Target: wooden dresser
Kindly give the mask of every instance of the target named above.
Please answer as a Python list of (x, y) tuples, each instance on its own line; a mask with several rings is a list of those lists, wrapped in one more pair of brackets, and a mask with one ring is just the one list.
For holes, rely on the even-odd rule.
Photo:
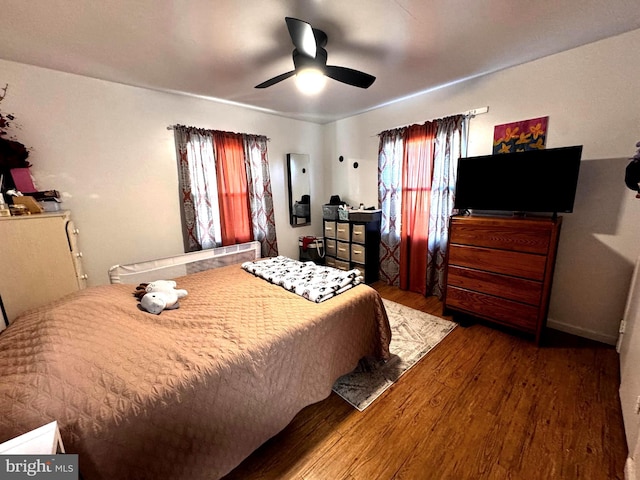
[(446, 287), (444, 301), (444, 311), (457, 311), (497, 323), (534, 335), (538, 344), (546, 322), (557, 249), (562, 218), (527, 217), (453, 216), (450, 221), (449, 243), (447, 254)]
[(365, 210), (361, 211), (349, 211), (349, 220), (323, 219), (325, 250), (325, 265), (346, 270), (356, 268), (360, 269), (364, 274), (366, 284), (377, 281), (379, 276), (379, 254), (381, 215), (380, 210), (370, 211)]
[[(74, 226), (68, 211), (0, 218), (0, 237), (2, 244), (0, 259), (0, 294), (8, 322), (12, 321), (25, 310), (43, 305), (70, 293), (86, 287), (87, 277), (82, 268), (82, 253), (78, 250), (77, 241), (78, 231)], [(0, 317), (0, 330), (4, 329), (4, 321)]]

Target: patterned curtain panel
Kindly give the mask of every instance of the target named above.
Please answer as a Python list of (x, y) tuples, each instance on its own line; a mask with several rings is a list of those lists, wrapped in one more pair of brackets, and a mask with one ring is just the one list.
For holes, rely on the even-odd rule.
[(178, 162), (180, 195), (182, 207), (183, 231), (184, 244), (186, 252), (210, 248), (220, 245), (221, 239), (216, 172), (213, 154), (212, 137), (206, 131), (178, 125), (174, 127), (174, 132)]
[(379, 273), (381, 280), (385, 281), (390, 285), (399, 286), (400, 278), (399, 274), (400, 265), (401, 201), (402, 160), (403, 152), (403, 138), (404, 128), (390, 131), (382, 132), (379, 139), (378, 178), (378, 202), (381, 209), (381, 235)]
[(208, 130), (176, 125), (174, 131), (179, 172), (179, 182), (182, 211), (183, 235), (186, 252), (243, 242), (255, 239), (261, 242), (263, 256), (278, 256), (273, 203), (269, 171), (266, 137)]
[[(423, 126), (412, 126), (380, 133), (378, 168), (378, 192), (382, 218), (380, 264), (380, 278), (389, 284), (418, 291), (410, 285), (417, 274), (420, 293), (427, 295), (436, 295), (442, 299), (443, 286), (444, 260), (448, 238), (448, 219), (452, 215), (458, 157), (466, 155), (466, 132), (468, 119), (460, 115), (425, 123)], [(417, 236), (426, 241), (426, 250), (411, 244)], [(430, 175), (417, 175), (427, 167), (431, 169)], [(429, 222), (415, 222), (427, 213)], [(419, 134), (421, 130), (413, 127), (422, 127), (424, 131), (422, 140)], [(412, 202), (408, 212), (403, 203)], [(430, 192), (426, 201), (421, 193)], [(407, 277), (407, 265), (411, 267), (411, 274)], [(422, 162), (427, 154), (429, 158), (426, 164)], [(414, 268), (420, 265), (419, 272)]]
[(467, 152), (463, 150), (463, 142), (466, 146), (466, 128), (467, 118), (461, 115), (437, 120), (438, 125), (435, 142), (433, 176), (431, 194), (431, 206), (429, 220), (428, 255), (426, 275), (427, 294), (437, 296), (442, 299), (444, 291), (444, 281), (445, 259), (448, 237), (448, 222), (453, 210), (458, 159)]
[(262, 257), (273, 257), (278, 255), (278, 251), (273, 203), (267, 151), (267, 140), (266, 136), (244, 135), (244, 146), (247, 178), (251, 211), (251, 221), (254, 239), (261, 242)]

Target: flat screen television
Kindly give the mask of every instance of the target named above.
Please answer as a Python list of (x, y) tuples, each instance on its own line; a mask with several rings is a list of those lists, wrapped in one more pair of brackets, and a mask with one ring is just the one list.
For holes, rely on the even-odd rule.
[(525, 212), (547, 213), (572, 212), (578, 179), (582, 150), (582, 146), (567, 147), (472, 157), (460, 158), (458, 164), (454, 208), (461, 210), (477, 210), (526, 213)]

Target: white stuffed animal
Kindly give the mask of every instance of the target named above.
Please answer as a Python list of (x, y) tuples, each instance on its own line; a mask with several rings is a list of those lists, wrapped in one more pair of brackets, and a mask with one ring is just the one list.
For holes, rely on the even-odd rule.
[(142, 297), (140, 301), (141, 307), (148, 312), (154, 314), (159, 314), (166, 309), (174, 309), (179, 307), (179, 299), (187, 296), (187, 291), (183, 289), (175, 289), (177, 285), (175, 281), (159, 280), (148, 284), (145, 289), (146, 293)]
[(177, 284), (174, 280), (158, 280), (157, 281), (151, 282), (147, 284), (145, 289), (147, 293), (161, 291), (175, 291), (179, 298), (186, 296), (187, 292), (186, 290), (176, 290)]

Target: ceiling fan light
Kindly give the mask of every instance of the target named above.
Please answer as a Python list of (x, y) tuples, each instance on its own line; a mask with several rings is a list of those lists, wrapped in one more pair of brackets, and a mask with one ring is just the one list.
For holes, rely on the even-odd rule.
[(324, 87), (326, 83), (326, 77), (319, 69), (308, 68), (310, 69), (304, 69), (296, 74), (295, 80), (297, 88), (303, 93), (307, 95), (313, 95), (319, 93)]

